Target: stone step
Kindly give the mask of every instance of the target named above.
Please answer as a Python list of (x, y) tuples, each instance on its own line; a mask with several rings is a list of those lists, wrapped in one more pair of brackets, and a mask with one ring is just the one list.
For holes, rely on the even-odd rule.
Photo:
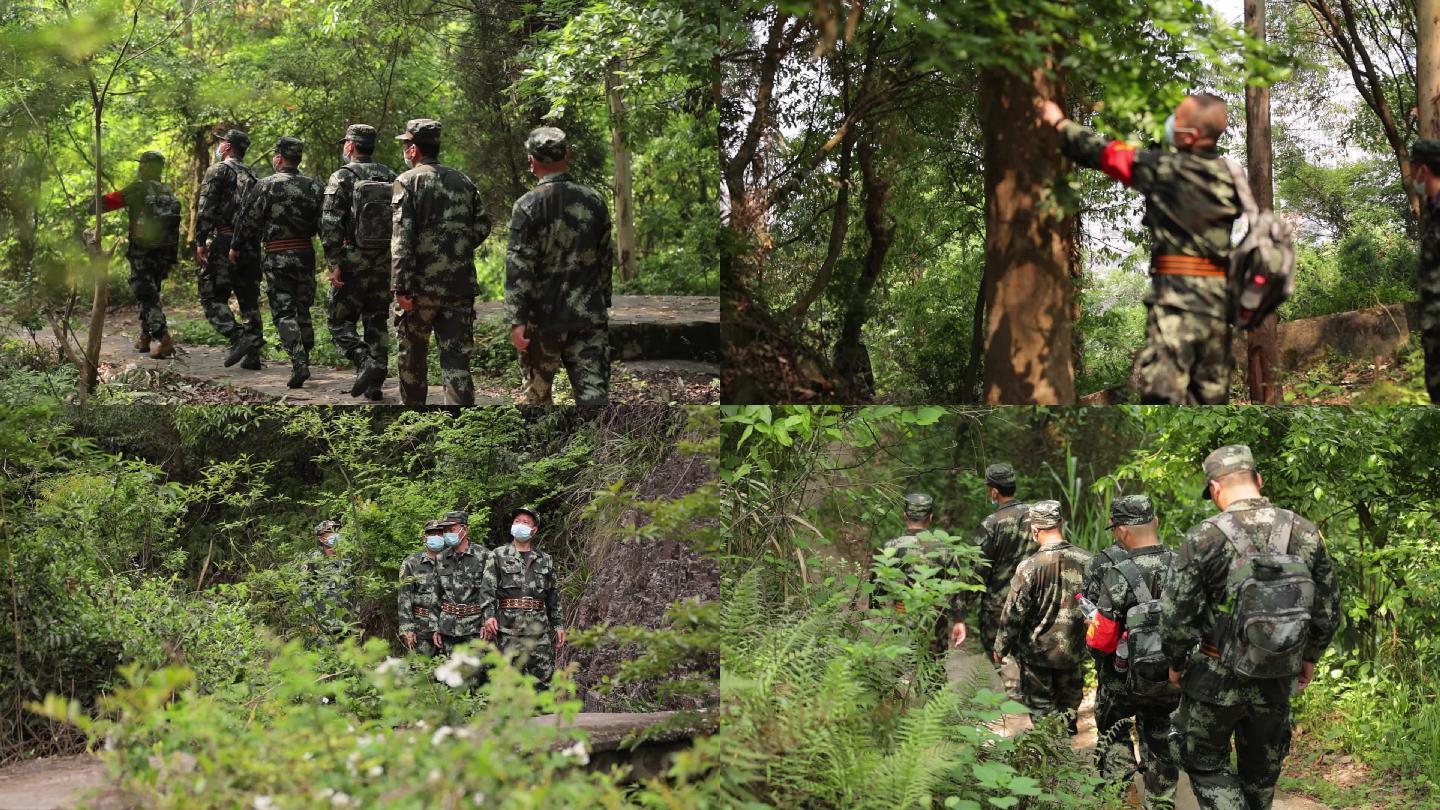
[[(660, 360), (667, 359), (718, 362), (720, 351), (720, 317), (718, 296), (634, 296), (618, 295), (613, 297), (610, 315), (610, 339), (613, 360)], [(503, 321), (503, 302), (479, 302), (476, 307), (478, 320)]]

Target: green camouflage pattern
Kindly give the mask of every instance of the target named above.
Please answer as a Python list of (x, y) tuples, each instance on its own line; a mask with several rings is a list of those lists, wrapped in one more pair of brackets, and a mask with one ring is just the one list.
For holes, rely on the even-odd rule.
[(490, 234), (492, 224), (474, 184), (462, 173), (431, 158), (426, 158), (396, 178), (392, 200), (394, 208), (391, 247), (391, 290), (398, 294), (423, 295), (472, 299), (479, 291), (474, 264), (474, 253)]
[[(1203, 521), (1187, 531), (1162, 598), (1164, 651), (1172, 669), (1185, 671), (1183, 690), (1190, 697), (1216, 706), (1277, 705), (1287, 702), (1294, 682), (1287, 679), (1245, 679), (1227, 670), (1218, 659), (1199, 652), (1199, 643), (1212, 637), (1218, 606), (1227, 596), (1227, 584), (1235, 550), (1219, 528), (1209, 521)], [(1303, 517), (1295, 514), (1289, 549), (1308, 566), (1316, 589), (1309, 636), (1303, 655), (1306, 661), (1318, 661), (1338, 627), (1339, 611), (1335, 573), (1316, 525)], [(1227, 508), (1260, 543), (1266, 541), (1276, 511), (1267, 498), (1235, 500)]]
[[(463, 553), (452, 548), (442, 553), (435, 578), (435, 600), (437, 605), (448, 602), (470, 605), (488, 605), (493, 596), (486, 588), (485, 580), (492, 552), (472, 540)], [(472, 615), (462, 616), (441, 612), (437, 626), (439, 631), (446, 636), (468, 639), (478, 637), (485, 618), (491, 613), (487, 610)]]
[(1002, 609), (1010, 593), (1010, 586), (1019, 564), (1038, 548), (1030, 538), (1029, 505), (1016, 498), (997, 505), (994, 512), (983, 520), (975, 536), (975, 543), (979, 548), (985, 564), (982, 573), (985, 590), (977, 596), (971, 597), (976, 592), (963, 592), (961, 612), (968, 612), (969, 600), (975, 598), (979, 601), (979, 626), (982, 644), (987, 652), (994, 649)]
[(907, 494), (904, 498), (903, 514), (907, 519), (916, 520), (925, 520), (933, 515), (934, 507), (934, 500), (930, 495), (919, 492)]
[[(1123, 621), (1123, 614), (1119, 611), (1111, 590), (1105, 587), (1106, 575), (1116, 562), (1130, 555), (1117, 541), (1094, 555), (1086, 568), (1081, 590), (1089, 600), (1102, 609), (1109, 618)], [(1087, 645), (1086, 649), (1095, 663), (1099, 689), (1104, 690), (1107, 686), (1123, 691), (1123, 677), (1113, 669), (1114, 653), (1102, 653)]]
[(553, 379), (562, 366), (566, 369), (577, 406), (602, 406), (607, 404), (610, 369), (608, 330), (604, 328), (554, 332), (535, 332), (533, 328), (526, 331), (531, 343), (519, 358), (526, 405), (553, 405)]
[(198, 197), (195, 225), (195, 239), (197, 244), (207, 244), (221, 226), (234, 226), (244, 200), (239, 181), (242, 175), (249, 184), (249, 170), (241, 160), (231, 157), (207, 167)]
[(506, 261), (505, 316), (509, 324), (529, 324), (531, 332), (563, 332), (607, 329), (611, 296), (614, 253), (611, 241), (610, 216), (604, 198), (599, 193), (570, 179), (565, 172), (545, 176), (513, 205)]
[(447, 298), (416, 295), (411, 311), (399, 311), (396, 316), (396, 330), (398, 341), (398, 371), (402, 403), (407, 406), (425, 405), (427, 397), (428, 353), (431, 332), (435, 334), (447, 405), (468, 406), (474, 405), (474, 381), (471, 373), (474, 350), (473, 322), (474, 318), (473, 297)]
[(178, 202), (169, 186), (159, 180), (138, 178), (125, 186), (121, 191), (128, 217), (129, 250), (137, 252), (157, 252), (168, 251), (172, 265), (176, 261), (175, 254), (179, 236), (178, 231), (160, 231), (148, 215), (165, 208), (178, 213)]
[(1155, 510), (1148, 496), (1142, 495), (1128, 495), (1114, 499), (1111, 504), (1110, 512), (1111, 520), (1110, 527), (1121, 525), (1129, 526), (1149, 524), (1155, 517)]
[[(1156, 304), (1148, 306), (1146, 321), (1146, 342), (1140, 353), (1137, 364), (1138, 383), (1142, 401), (1151, 404), (1191, 405), (1222, 405), (1228, 402), (1232, 364), (1231, 350), (1232, 329), (1226, 320), (1164, 304)], [(1192, 279), (1206, 282), (1213, 279)]]
[[(500, 649), (512, 657), (523, 672), (534, 677), (541, 685), (548, 685), (554, 670), (554, 631), (564, 627), (560, 609), (558, 584), (551, 557), (544, 552), (534, 549), (528, 562), (512, 542), (494, 550), (490, 565), (486, 567), (487, 595), (493, 598), (486, 613), (497, 618), (500, 629)], [(533, 598), (546, 603), (543, 611), (498, 607), (500, 599)]]
[(355, 607), (353, 601), (353, 576), (349, 560), (342, 555), (327, 556), (321, 549), (315, 548), (305, 557), (301, 564), (300, 585), (301, 602), (306, 615), (318, 631), (334, 636), (342, 635), (351, 631), (355, 616)]
[(1085, 657), (1085, 618), (1074, 595), (1081, 592), (1085, 570), (1091, 559), (1090, 553), (1061, 539), (1042, 543), (1033, 555), (1020, 562), (1010, 586), (1010, 594), (1003, 606), (994, 652), (1002, 657), (1013, 652), (1022, 663), (1044, 668), (1079, 669)]
[(993, 486), (1013, 487), (1016, 483), (1016, 474), (1011, 464), (1001, 462), (988, 465), (985, 469), (984, 476), (986, 483)]
[(1440, 194), (1424, 201), (1422, 208), (1420, 255), (1418, 267), (1419, 310), (1422, 346), (1424, 357), (1425, 386), (1432, 404), (1440, 404)]
[(1029, 512), (1030, 525), (1034, 528), (1043, 530), (1057, 528), (1063, 524), (1063, 520), (1060, 503), (1055, 500), (1041, 500), (1032, 505)]
[[(233, 345), (246, 333), (261, 338), (263, 331), (260, 304), (260, 286), (261, 272), (259, 254), (252, 250), (241, 251), (236, 263), (232, 265), (227, 255), (232, 245), (232, 233), (218, 233), (218, 227), (234, 225), (243, 200), (239, 180), (243, 176), (248, 187), (253, 176), (240, 160), (233, 157), (211, 165), (205, 172), (198, 198), (195, 225), (195, 244), (208, 246), (206, 262), (198, 268), (197, 283), (199, 299), (207, 321)], [(244, 326), (237, 322), (229, 303), (233, 294)]]
[(160, 288), (174, 262), (172, 252), (163, 250), (153, 251), (128, 251), (127, 256), (131, 270), (128, 281), (131, 290), (140, 308), (139, 316), (141, 335), (162, 339), (167, 334), (168, 328), (166, 318), (160, 303)]
[[(437, 587), (439, 567), (439, 558), (421, 550), (410, 555), (402, 562), (399, 574), (399, 583), (397, 591), (397, 624), (400, 633), (413, 632), (426, 637), (438, 630), (439, 604), (437, 600)], [(429, 610), (431, 615), (427, 617), (416, 617), (413, 610), (417, 607)]]
[[(319, 231), (327, 267), (340, 266), (342, 287), (330, 287), (327, 310), (328, 325), (334, 344), (357, 368), (370, 358), (382, 366), (388, 364), (388, 327), (391, 297), (389, 278), (390, 258), (387, 251), (363, 251), (353, 243), (352, 205), (354, 185), (357, 179), (394, 182), (395, 173), (384, 164), (351, 162), (331, 175), (325, 189)], [(360, 335), (356, 326), (364, 326), (364, 339)]]
[(547, 163), (553, 163), (564, 159), (568, 150), (566, 135), (562, 130), (554, 127), (540, 127), (531, 131), (527, 136), (526, 145), (527, 152), (539, 161)]
[(1019, 693), (1032, 718), (1037, 721), (1051, 714), (1066, 714), (1068, 721), (1069, 734), (1077, 734), (1078, 712), (1083, 697), (1084, 681), (1084, 669), (1079, 666), (1056, 668), (1047, 667), (1019, 658)]
[[(247, 197), (238, 216), (233, 241), (237, 251), (257, 251), (263, 241), (295, 238), (312, 239), (317, 232), (323, 193), (318, 182), (288, 166), (257, 182)], [(310, 310), (314, 303), (316, 290), (315, 266), (316, 256), (312, 248), (265, 253), (261, 262), (273, 323), (282, 346), (296, 363), (305, 363), (315, 342)]]
[[(1202, 469), (1208, 482), (1236, 472), (1249, 471), (1256, 471), (1257, 467), (1252, 452), (1248, 446), (1236, 444), (1223, 446), (1211, 452), (1202, 462)], [(1208, 485), (1202, 488), (1202, 498), (1210, 498)]]
[[(1291, 742), (1292, 727), (1288, 700), (1219, 706), (1186, 694), (1175, 717), (1175, 724), (1182, 734), (1182, 763), (1188, 775), (1198, 806), (1204, 810), (1252, 810), (1272, 807), (1275, 787)], [(1237, 768), (1231, 767), (1231, 740), (1233, 736)]]
[[(930, 540), (922, 540), (916, 535), (908, 533), (885, 542), (882, 549), (894, 549), (894, 555), (897, 560), (913, 560), (913, 562), (901, 562), (899, 566), (908, 576), (915, 562), (923, 561), (948, 572), (951, 577), (955, 577), (955, 563), (943, 544)], [(948, 650), (950, 629), (953, 624), (963, 620), (964, 595), (969, 591), (961, 591), (951, 597), (950, 602), (937, 614), (930, 647), (932, 655), (942, 658)], [(906, 495), (906, 511), (919, 502), (910, 499), (917, 498), (933, 504), (929, 495), (918, 494)], [(877, 597), (884, 601), (888, 597), (882, 592), (877, 592)]]

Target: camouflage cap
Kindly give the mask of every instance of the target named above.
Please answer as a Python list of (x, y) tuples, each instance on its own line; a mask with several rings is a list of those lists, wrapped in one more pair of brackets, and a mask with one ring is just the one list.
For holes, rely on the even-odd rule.
[(540, 127), (531, 131), (526, 140), (526, 152), (540, 161), (547, 163), (558, 162), (566, 157), (567, 149), (566, 134), (560, 129), (553, 127)]
[(427, 522), (423, 530), (426, 534), (443, 531), (446, 524), (440, 520), (432, 520)]
[(377, 137), (377, 130), (372, 126), (365, 124), (352, 124), (347, 127), (345, 138), (341, 141), (350, 141), (355, 143), (356, 147), (366, 151), (373, 150)]
[(1440, 140), (1434, 139), (1419, 139), (1410, 148), (1410, 156), (1413, 161), (1425, 164), (1431, 167), (1440, 168)]
[(537, 529), (540, 525), (541, 521), (538, 512), (529, 506), (522, 506), (513, 510), (511, 514), (511, 520), (521, 514), (527, 514), (535, 521)]
[(1014, 486), (1016, 482), (1015, 471), (1009, 463), (995, 463), (986, 467), (985, 472), (986, 483), (993, 486)]
[(1255, 471), (1256, 467), (1251, 450), (1248, 446), (1236, 444), (1220, 447), (1206, 457), (1202, 465), (1207, 480), (1202, 489), (1202, 496), (1206, 499), (1210, 499), (1209, 482), (1229, 474), (1242, 471)]
[(438, 523), (443, 526), (454, 525), (463, 525), (468, 527), (468, 512), (461, 510), (455, 510), (446, 513)]
[(230, 129), (223, 135), (219, 139), (242, 149), (248, 149), (251, 141), (247, 133), (236, 129)]
[(138, 163), (150, 163), (155, 162), (162, 163), (166, 162), (164, 156), (161, 152), (153, 150), (148, 150), (141, 153), (137, 160)]
[(1111, 506), (1111, 520), (1109, 529), (1119, 525), (1141, 525), (1150, 523), (1155, 517), (1155, 512), (1150, 499), (1145, 494), (1124, 496), (1113, 500)]
[(282, 156), (288, 159), (300, 159), (303, 153), (304, 141), (290, 136), (283, 136), (277, 140), (274, 150), (274, 153)]
[(334, 520), (323, 520), (315, 526), (314, 535), (320, 535), (339, 531), (340, 527), (339, 523)]
[(922, 520), (932, 516), (934, 502), (930, 495), (916, 492), (908, 494), (904, 497), (904, 514), (907, 519)]
[(1062, 523), (1061, 506), (1057, 500), (1043, 500), (1037, 502), (1030, 507), (1029, 512), (1030, 523), (1032, 527), (1039, 529), (1047, 529), (1059, 527)]
[(438, 144), (440, 140), (441, 130), (441, 123), (437, 120), (425, 118), (407, 120), (404, 132), (394, 138), (397, 140), (412, 141), (419, 143)]

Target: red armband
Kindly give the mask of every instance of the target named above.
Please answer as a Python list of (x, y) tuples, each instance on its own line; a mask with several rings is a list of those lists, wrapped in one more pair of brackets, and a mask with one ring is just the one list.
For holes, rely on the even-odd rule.
[(1101, 155), (1098, 167), (1112, 178), (1128, 186), (1132, 184), (1132, 165), (1136, 155), (1136, 148), (1120, 140), (1114, 140), (1107, 145)]
[(102, 197), (102, 209), (106, 212), (118, 209), (125, 206), (123, 191), (115, 191)]

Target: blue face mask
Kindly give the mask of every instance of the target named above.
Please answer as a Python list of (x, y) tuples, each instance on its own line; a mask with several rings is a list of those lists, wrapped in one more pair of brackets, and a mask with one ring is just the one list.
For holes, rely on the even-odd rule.
[(224, 160), (224, 155), (222, 154), (221, 147), (217, 146), (215, 150), (214, 154), (217, 160)]
[(460, 541), (460, 536), (458, 532), (448, 532), (443, 535), (444, 544), (448, 547), (454, 547), (458, 545)]
[(426, 535), (425, 542), (427, 549), (434, 551), (438, 551), (444, 549), (447, 543), (445, 535)]
[(1166, 120), (1164, 124), (1164, 142), (1172, 147), (1175, 146), (1175, 115), (1172, 113)]
[(324, 537), (323, 540), (324, 545), (333, 548), (338, 540), (338, 535), (332, 534)]
[(521, 540), (529, 540), (535, 531), (527, 524), (518, 522), (511, 525), (511, 534), (514, 539)]

